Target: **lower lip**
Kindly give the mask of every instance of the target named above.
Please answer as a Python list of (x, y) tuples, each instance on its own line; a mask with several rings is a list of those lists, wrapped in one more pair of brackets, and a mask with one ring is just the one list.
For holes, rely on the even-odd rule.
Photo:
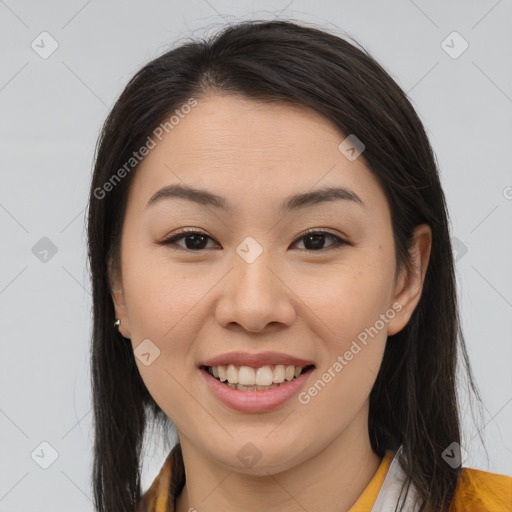
[(276, 388), (264, 391), (246, 391), (234, 389), (222, 383), (214, 377), (203, 368), (199, 370), (206, 380), (215, 396), (228, 407), (243, 412), (255, 413), (269, 411), (283, 404), (293, 396), (298, 393), (308, 379), (314, 368), (302, 374), (297, 378), (287, 381)]

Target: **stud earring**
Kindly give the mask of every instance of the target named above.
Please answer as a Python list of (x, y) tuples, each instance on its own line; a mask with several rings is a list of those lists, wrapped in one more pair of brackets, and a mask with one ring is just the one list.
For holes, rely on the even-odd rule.
[(122, 333), (121, 333), (119, 329), (121, 321), (119, 320), (121, 319), (117, 319), (115, 323), (114, 321), (114, 327), (118, 332), (124, 340), (128, 340), (129, 342), (129, 338), (125, 338)]

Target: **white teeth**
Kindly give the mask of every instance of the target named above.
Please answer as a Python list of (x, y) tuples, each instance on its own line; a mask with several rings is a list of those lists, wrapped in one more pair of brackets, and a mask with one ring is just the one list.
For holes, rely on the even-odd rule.
[(218, 374), (218, 378), (223, 382), (227, 380), (226, 371), (224, 367), (222, 366), (214, 367), (215, 368), (217, 368)]
[(265, 366), (265, 367), (258, 368), (256, 372), (256, 385), (263, 386), (268, 386), (272, 384), (273, 382), (273, 372), (269, 366)]
[(276, 383), (280, 383), (284, 381), (285, 379), (285, 365), (276, 365), (274, 369), (273, 376), (273, 382)]
[(285, 381), (290, 381), (297, 377), (302, 373), (303, 367), (291, 365), (269, 365), (257, 368), (246, 366), (242, 366), (238, 367), (232, 364), (226, 365), (222, 365), (211, 367), (209, 371), (217, 379), (237, 389), (248, 389), (255, 386), (255, 388), (270, 389)]
[(228, 365), (226, 374), (228, 382), (234, 384), (238, 383), (238, 372), (237, 368), (233, 365), (229, 364), (231, 365)]
[(285, 376), (286, 380), (290, 381), (291, 380), (294, 378), (295, 372), (295, 367), (293, 366), (288, 366), (286, 367)]
[(253, 368), (246, 366), (241, 366), (238, 375), (238, 383), (242, 385), (249, 386), (254, 385), (256, 380), (255, 376), (255, 372)]

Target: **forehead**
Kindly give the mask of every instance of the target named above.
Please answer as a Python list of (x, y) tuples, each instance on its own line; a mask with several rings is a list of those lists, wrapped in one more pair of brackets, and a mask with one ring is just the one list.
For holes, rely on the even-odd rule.
[(362, 156), (351, 162), (339, 151), (339, 145), (347, 137), (325, 117), (311, 109), (283, 103), (268, 102), (264, 103), (236, 96), (212, 95), (197, 99), (197, 104), (164, 134), (161, 141), (155, 139), (156, 145), (139, 165), (130, 190), (131, 201), (137, 202), (139, 209), (143, 209), (153, 194), (163, 186), (171, 184), (191, 185), (228, 198), (235, 207), (241, 207), (252, 198), (282, 205), (282, 199), (291, 195), (329, 186), (342, 186), (354, 190), (366, 205), (384, 200), (384, 196), (376, 179), (366, 166)]

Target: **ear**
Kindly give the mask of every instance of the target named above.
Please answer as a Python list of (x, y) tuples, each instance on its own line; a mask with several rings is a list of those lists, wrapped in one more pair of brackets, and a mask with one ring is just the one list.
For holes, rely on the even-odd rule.
[(114, 304), (116, 321), (118, 318), (120, 321), (119, 331), (123, 337), (130, 339), (131, 337), (129, 321), (125, 300), (124, 290), (122, 281), (122, 277), (120, 269), (115, 269), (111, 258), (109, 257), (107, 265), (108, 269), (108, 275), (112, 299)]
[[(393, 335), (402, 330), (408, 322), (420, 300), (431, 251), (432, 241), (432, 233), (429, 224), (423, 224), (416, 227), (414, 231), (412, 245), (410, 251), (411, 269), (409, 270), (402, 268), (393, 293), (393, 300), (391, 304), (396, 304), (397, 315), (388, 322), (388, 335)], [(400, 305), (401, 309), (397, 306)]]

